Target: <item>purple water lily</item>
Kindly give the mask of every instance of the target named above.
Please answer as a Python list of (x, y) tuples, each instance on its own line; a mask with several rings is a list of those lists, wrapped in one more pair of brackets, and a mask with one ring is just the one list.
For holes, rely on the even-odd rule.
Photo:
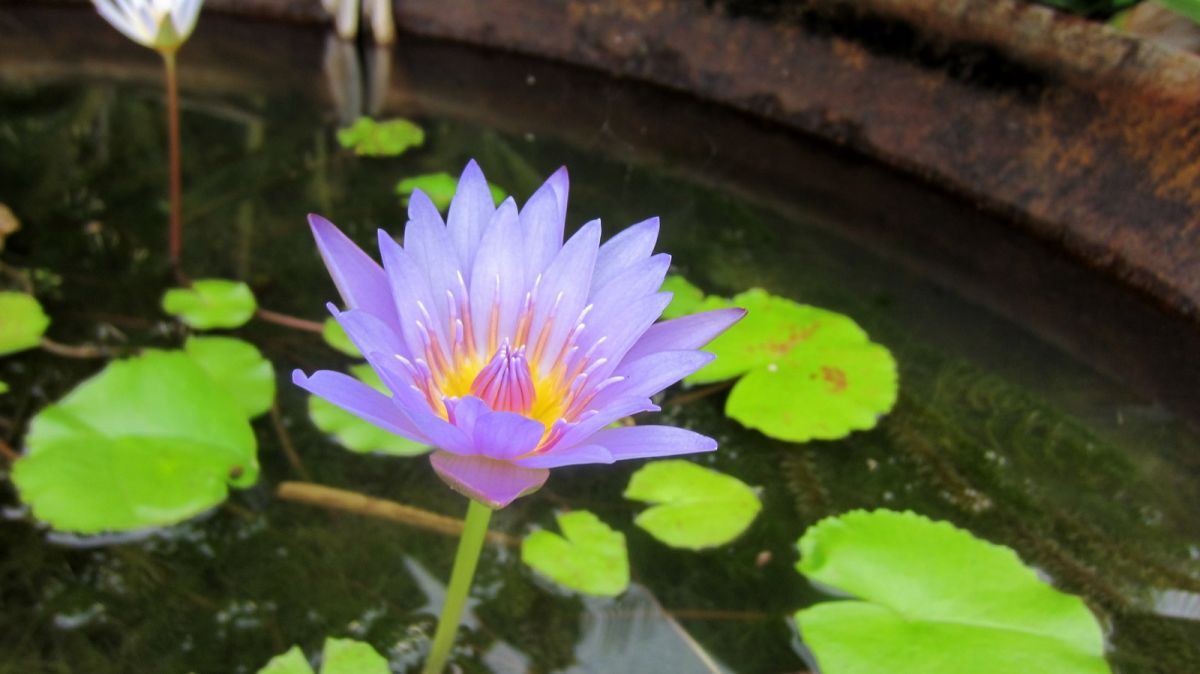
[(567, 170), (559, 169), (519, 210), (511, 197), (496, 208), (483, 173), (472, 160), (464, 170), (445, 222), (427, 195), (413, 191), (402, 247), (382, 229), (379, 233), (382, 268), (323, 217), (309, 216), (318, 247), (348, 310), (329, 309), (389, 389), (391, 398), (340, 372), (294, 373), (294, 383), (367, 421), (396, 434), (437, 448), (430, 458), (435, 471), (453, 488), (495, 509), (542, 486), (552, 467), (712, 451), (716, 441), (688, 430), (656, 425), (610, 427), (615, 421), (636, 413), (659, 410), (650, 397), (708, 363), (713, 355), (697, 350), (743, 316), (742, 309), (721, 309), (655, 324), (670, 300), (670, 293), (658, 292), (671, 260), (667, 254), (652, 254), (659, 228), (657, 217), (632, 226), (600, 245), (600, 221), (591, 221), (563, 243), (568, 187)]

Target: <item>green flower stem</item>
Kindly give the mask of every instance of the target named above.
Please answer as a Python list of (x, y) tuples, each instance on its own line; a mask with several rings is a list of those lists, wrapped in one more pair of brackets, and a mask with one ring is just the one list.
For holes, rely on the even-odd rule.
[(482, 549), (492, 511), (489, 507), (471, 499), (458, 547), (445, 601), (433, 641), (429, 657), (424, 666), (423, 674), (441, 674), (453, 646), (464, 607)]
[(175, 48), (159, 50), (164, 61), (166, 88), (168, 127), (169, 159), (170, 216), (169, 223), (169, 256), (173, 265), (178, 266), (182, 248), (182, 191), (178, 89), (177, 85)]

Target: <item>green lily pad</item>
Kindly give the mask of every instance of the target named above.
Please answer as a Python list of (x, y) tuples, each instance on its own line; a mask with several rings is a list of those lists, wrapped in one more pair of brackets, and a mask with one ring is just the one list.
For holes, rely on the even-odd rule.
[(166, 313), (179, 317), (186, 324), (197, 329), (235, 328), (245, 324), (255, 313), (256, 303), (253, 293), (245, 283), (221, 279), (195, 280), (190, 288), (170, 288), (163, 296), (162, 307)]
[(0, 292), (0, 346), (0, 356), (25, 350), (38, 346), (44, 333), (49, 325), (50, 320), (44, 312), (39, 302), (31, 295), (22, 292)]
[[(309, 416), (318, 429), (333, 436), (338, 443), (350, 450), (361, 453), (379, 453), (402, 456), (414, 456), (428, 452), (431, 448), (394, 434), (367, 422), (316, 396), (309, 396)], [(365, 363), (349, 368), (356, 378), (383, 393), (387, 393), (386, 387), (371, 367)]]
[(299, 646), (294, 646), (284, 653), (272, 658), (257, 674), (314, 674), (312, 669)]
[(817, 345), (869, 343), (866, 333), (852, 320), (846, 316), (772, 295), (761, 289), (753, 289), (733, 297), (731, 304), (747, 310), (747, 316), (704, 348), (718, 356), (715, 361), (687, 379), (692, 383), (710, 383), (742, 375), (754, 369), (769, 366), (803, 348)]
[[(457, 179), (448, 173), (440, 172), (411, 177), (401, 180), (396, 186), (395, 190), (398, 195), (402, 196), (404, 205), (408, 205), (410, 196), (415, 189), (419, 189), (426, 194), (438, 209), (444, 211), (448, 208), (457, 189)], [(495, 184), (489, 183), (489, 187), (494, 203), (498, 205), (507, 197), (507, 193)]]
[(339, 639), (329, 638), (325, 640), (324, 657), (320, 674), (390, 674), (390, 670), (387, 660), (368, 644), (350, 639)]
[(801, 559), (796, 568), (811, 580), (858, 598), (822, 603), (795, 613), (802, 640), (811, 648), (821, 671), (830, 674), (877, 674), (881, 672), (920, 672), (924, 674), (1026, 674), (1033, 671), (1060, 674), (1106, 674), (1111, 671), (1104, 659), (1102, 629), (1080, 598), (1063, 593), (1040, 580), (1011, 549), (985, 542), (945, 522), (935, 522), (910, 512), (855, 511), (821, 521), (809, 529), (799, 541)]
[(647, 463), (632, 476), (624, 494), (625, 498), (655, 504), (635, 517), (635, 523), (662, 542), (677, 548), (700, 549), (722, 545), (735, 539), (747, 529), (762, 508), (756, 492), (737, 478), (683, 460), (671, 459)]
[(794, 442), (845, 437), (852, 431), (872, 428), (895, 404), (898, 386), (897, 366), (888, 349), (870, 341), (867, 335), (852, 319), (837, 313), (774, 296), (761, 289), (751, 289), (729, 300), (717, 297), (703, 297), (699, 290), (680, 277), (668, 277), (662, 289), (676, 291), (672, 315), (684, 315), (728, 305), (747, 309), (746, 317), (703, 348), (717, 356), (713, 362), (684, 380), (690, 384), (705, 384), (742, 376), (726, 399), (726, 415), (771, 437)]
[(337, 140), (343, 148), (354, 150), (357, 155), (382, 157), (399, 155), (412, 147), (424, 144), (425, 134), (422, 128), (408, 120), (400, 118), (383, 121), (377, 121), (367, 117), (360, 117), (352, 126), (337, 131)]
[(562, 536), (543, 529), (533, 532), (522, 541), (521, 558), (524, 563), (563, 586), (582, 593), (603, 596), (616, 596), (625, 590), (629, 583), (629, 568), (624, 534), (612, 529), (587, 510), (558, 514), (557, 519)]
[(10, 389), (9, 385), (5, 381), (0, 380), (0, 394), (7, 393)]
[(338, 322), (332, 318), (327, 318), (322, 325), (322, 337), (327, 344), (336, 350), (351, 357), (361, 357), (361, 354)]
[(659, 290), (673, 293), (672, 300), (661, 315), (665, 319), (676, 318), (703, 311), (731, 306), (730, 301), (714, 296), (705, 297), (703, 291), (689, 282), (686, 278), (679, 275), (668, 275)]
[(227, 337), (190, 337), (185, 344), (185, 352), (198, 363), (216, 383), (228, 390), (249, 418), (257, 417), (270, 409), (275, 397), (275, 374), (272, 366), (252, 344), (238, 339)]
[(870, 429), (895, 404), (898, 386), (897, 366), (888, 350), (877, 344), (866, 342), (845, 345), (808, 347), (796, 350), (777, 363), (753, 370), (736, 383), (726, 402), (726, 414), (747, 427), (757, 429), (772, 437), (793, 442), (804, 442), (815, 439), (839, 439), (853, 431)]
[(176, 523), (212, 508), (227, 497), (228, 486), (245, 487), (257, 481), (256, 439), (242, 408), (195, 360), (181, 352), (149, 351), (138, 357), (112, 363), (60, 400), (37, 413), (25, 438), (26, 453), (14, 463), (11, 478), (36, 518), (59, 530), (84, 534), (138, 529)]
[[(324, 645), (324, 654), (320, 674), (389, 674), (390, 670), (387, 660), (382, 656), (369, 644), (351, 639), (343, 639), (327, 638)], [(275, 657), (259, 670), (258, 674), (313, 674), (313, 670), (299, 647), (294, 646), (286, 652)]]

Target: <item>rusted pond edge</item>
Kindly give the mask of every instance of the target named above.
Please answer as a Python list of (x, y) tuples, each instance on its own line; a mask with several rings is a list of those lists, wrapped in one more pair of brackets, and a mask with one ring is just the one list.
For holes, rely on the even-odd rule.
[[(1089, 22), (1015, 0), (820, 0), (777, 4), (779, 9), (738, 13), (736, 0), (726, 4), (676, 0), (396, 0), (396, 15), (403, 31), (546, 57), (650, 82), (725, 104), (859, 151), (954, 192), (1007, 218), (1143, 291), (1175, 311), (1200, 321), (1200, 59)], [(212, 9), (303, 21), (327, 21), (316, 0), (208, 0)]]

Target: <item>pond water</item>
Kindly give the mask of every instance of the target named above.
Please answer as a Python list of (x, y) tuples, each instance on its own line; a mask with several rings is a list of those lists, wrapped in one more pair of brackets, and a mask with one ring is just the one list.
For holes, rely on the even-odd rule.
[[(709, 292), (727, 295), (754, 287), (850, 315), (895, 355), (902, 377), (898, 404), (876, 428), (838, 441), (791, 444), (769, 439), (723, 416), (724, 392), (663, 406), (666, 421), (714, 436), (722, 449), (694, 459), (759, 487), (765, 509), (747, 533), (730, 545), (700, 553), (668, 549), (631, 523), (641, 507), (621, 495), (637, 463), (557, 469), (545, 488), (495, 515), (492, 528), (516, 536), (552, 524), (555, 511), (585, 507), (627, 535), (633, 584), (618, 600), (580, 599), (536, 576), (503, 544), (486, 549), (454, 662), (466, 672), (795, 672), (808, 670), (790, 615), (824, 597), (794, 571), (796, 540), (809, 524), (852, 508), (910, 509), (1011, 547), (1061, 589), (1083, 596), (1108, 627), (1109, 660), (1120, 673), (1200, 671), (1200, 451), (1192, 366), (1177, 359), (1197, 344), (1194, 329), (956, 200), (849, 155), (678, 96), (551, 64), (409, 39), (390, 52), (337, 47), (315, 28), (280, 27), (207, 15), (181, 55), (187, 272), (193, 277), (242, 278), (266, 308), (318, 321), (335, 293), (307, 232), (306, 213), (323, 213), (371, 251), (376, 227), (399, 233), (405, 213), (392, 188), (401, 177), (458, 169), (473, 156), (493, 181), (523, 201), (559, 164), (572, 171), (569, 229), (601, 216), (609, 233), (654, 214), (663, 217), (661, 243), (680, 272)], [(0, 484), (0, 649), (0, 672), (252, 672), (293, 643), (314, 654), (327, 634), (371, 642), (401, 672), (417, 667), (433, 628), (454, 553), (455, 539), (390, 522), (279, 500), (274, 487), (302, 477), (281, 448), (279, 430), (265, 416), (255, 422), (263, 476), (208, 515), (144, 537), (99, 545), (50, 536), (26, 516), (7, 480)], [(3, 242), (3, 268), (28, 270), (57, 342), (100, 344), (122, 351), (180, 345), (187, 332), (158, 307), (163, 291), (174, 284), (167, 261), (162, 87), (155, 55), (126, 42), (89, 11), (0, 7), (0, 199), (21, 219), (22, 229)], [(260, 347), (279, 374), (280, 423), (312, 480), (460, 517), (465, 503), (435, 477), (426, 460), (353, 455), (316, 431), (288, 372), (349, 365), (314, 334), (255, 320), (234, 333)], [(29, 418), (104, 365), (35, 350), (0, 360), (0, 437), (18, 449)], [(355, 157), (333, 140), (339, 121), (367, 113), (408, 117), (427, 130), (425, 145), (388, 160)]]

